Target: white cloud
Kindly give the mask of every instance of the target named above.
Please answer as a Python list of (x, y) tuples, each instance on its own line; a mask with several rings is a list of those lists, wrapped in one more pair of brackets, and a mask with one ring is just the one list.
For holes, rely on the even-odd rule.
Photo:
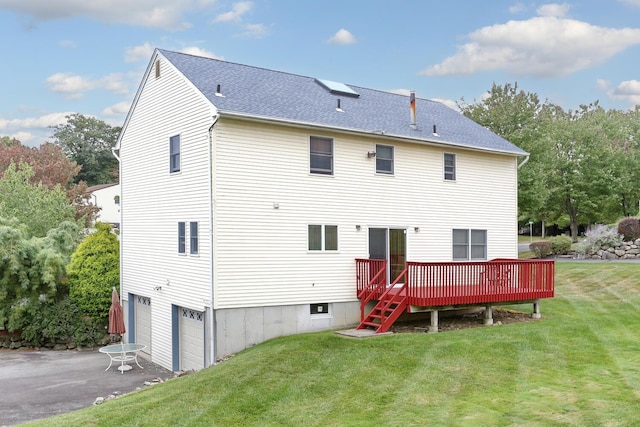
[(269, 35), (270, 31), (269, 27), (263, 24), (247, 24), (243, 26), (243, 31), (240, 35), (241, 37), (250, 38), (260, 39), (265, 37)]
[(332, 37), (327, 40), (329, 44), (335, 44), (344, 45), (356, 43), (356, 39), (347, 29), (341, 29), (335, 33)]
[(450, 108), (458, 112), (460, 112), (460, 110), (456, 101), (450, 99), (444, 98), (429, 98), (433, 101), (435, 101), (441, 103)]
[(640, 105), (640, 80), (629, 80), (621, 82), (615, 87), (611, 86), (610, 82), (603, 80), (598, 80), (597, 84), (600, 89), (606, 92), (607, 96), (612, 99), (621, 100), (629, 103), (631, 106)]
[(76, 48), (77, 46), (77, 42), (73, 40), (62, 40), (58, 43), (61, 47), (70, 48)]
[(127, 48), (125, 52), (125, 62), (129, 63), (149, 60), (155, 48), (149, 43), (145, 43), (142, 45)]
[(521, 13), (526, 11), (527, 9), (526, 5), (520, 2), (517, 3), (509, 7), (509, 12), (512, 14), (516, 14)]
[(215, 55), (215, 54), (204, 49), (198, 48), (200, 47), (186, 47), (179, 50), (183, 53), (210, 58), (223, 60), (224, 58), (220, 56)]
[(71, 112), (61, 112), (48, 114), (38, 117), (29, 117), (21, 119), (4, 119), (0, 116), (0, 134), (6, 134), (19, 140), (25, 145), (33, 146), (37, 146), (45, 142), (51, 136), (52, 132), (51, 127), (66, 123), (66, 116), (74, 113)]
[(192, 25), (185, 20), (185, 15), (211, 5), (212, 0), (138, 0), (134, 1), (126, 0), (54, 0), (0, 0), (0, 8), (10, 10), (33, 17), (37, 21), (45, 21), (71, 18), (81, 16), (107, 23), (118, 23), (170, 30), (184, 30)]
[(123, 116), (127, 114), (131, 106), (131, 102), (121, 102), (116, 104), (115, 104), (104, 109), (102, 112), (103, 115), (109, 117), (119, 117)]
[(634, 6), (640, 7), (640, 0), (619, 0), (620, 2), (628, 4)]
[(439, 63), (422, 70), (420, 74), (431, 76), (464, 75), (487, 71), (504, 70), (513, 75), (543, 77), (562, 76), (603, 63), (618, 53), (634, 45), (640, 44), (640, 28), (628, 28), (618, 29), (602, 27), (575, 20), (546, 16), (520, 21), (513, 21), (482, 28), (467, 35), (469, 42), (459, 47), (458, 52)]
[(571, 6), (565, 2), (561, 4), (547, 4), (542, 6), (537, 9), (538, 16), (553, 17), (565, 17), (567, 14)]
[(392, 93), (405, 96), (409, 96), (411, 91), (410, 89), (406, 89), (401, 88), (397, 89), (390, 89), (385, 91), (391, 93)]
[(97, 79), (88, 78), (70, 73), (56, 73), (45, 80), (52, 91), (56, 93), (61, 94), (70, 99), (78, 99), (83, 97), (85, 92), (102, 89), (118, 94), (124, 94), (128, 93), (128, 82), (125, 81), (123, 75), (119, 73), (113, 73)]
[(214, 20), (214, 22), (221, 22), (240, 21), (242, 16), (251, 10), (254, 4), (250, 1), (242, 1), (234, 4), (232, 10), (228, 12), (218, 15)]

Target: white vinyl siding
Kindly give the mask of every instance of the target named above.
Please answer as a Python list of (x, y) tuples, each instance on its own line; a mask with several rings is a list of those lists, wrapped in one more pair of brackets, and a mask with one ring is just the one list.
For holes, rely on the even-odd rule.
[[(337, 172), (330, 180), (319, 179), (308, 172), (309, 134), (303, 130), (272, 125), (263, 125), (222, 118), (215, 126), (214, 233), (215, 308), (253, 307), (313, 303), (318, 301), (333, 302), (356, 301), (354, 259), (368, 255), (367, 228), (372, 227), (407, 228), (407, 259), (413, 261), (452, 261), (452, 228), (491, 230), (486, 257), (517, 257), (516, 227), (517, 209), (516, 159), (510, 156), (464, 151), (455, 152), (458, 171), (455, 187), (443, 181), (443, 148), (394, 141), (394, 180), (373, 179), (371, 175), (372, 159), (367, 157), (372, 141), (362, 137), (328, 133), (327, 137), (333, 139), (334, 167)], [(339, 227), (339, 250), (319, 256), (308, 250), (308, 224), (331, 224)], [(266, 163), (277, 166), (265, 173), (261, 166)]]
[[(212, 110), (210, 104), (166, 61), (160, 60), (161, 78), (155, 79), (153, 66), (150, 77), (146, 79), (124, 133), (119, 154), (121, 159), (122, 224), (121, 237), (121, 278), (124, 292), (139, 295), (151, 295), (153, 300), (152, 323), (153, 361), (167, 367), (171, 367), (171, 317), (171, 304), (205, 311), (211, 300), (210, 239), (210, 201), (209, 129), (212, 123)], [(178, 222), (193, 221), (199, 223), (198, 256), (176, 256), (178, 244), (177, 236)], [(168, 174), (168, 164), (170, 157), (170, 137), (180, 135), (180, 174)]]

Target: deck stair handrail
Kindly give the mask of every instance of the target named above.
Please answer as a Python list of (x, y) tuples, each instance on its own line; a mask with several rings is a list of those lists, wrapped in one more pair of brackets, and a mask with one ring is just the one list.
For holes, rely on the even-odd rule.
[(361, 321), (365, 316), (365, 308), (367, 303), (375, 299), (378, 300), (386, 288), (386, 280), (387, 261), (376, 259), (356, 259), (357, 271), (356, 275), (357, 285), (357, 296), (360, 300)]
[[(402, 313), (404, 313), (407, 307), (407, 271), (406, 267), (398, 276), (384, 291), (378, 299), (378, 302), (366, 317), (361, 317), (362, 321), (356, 329), (374, 328), (376, 333), (380, 333), (388, 331), (389, 329)], [(398, 286), (401, 282), (402, 286)]]

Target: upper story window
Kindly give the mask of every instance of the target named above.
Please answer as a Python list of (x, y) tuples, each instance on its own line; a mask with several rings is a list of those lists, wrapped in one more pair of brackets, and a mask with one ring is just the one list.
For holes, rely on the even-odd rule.
[(318, 174), (333, 175), (333, 139), (310, 136), (310, 173)]
[(394, 147), (390, 146), (377, 144), (376, 147), (376, 172), (386, 174), (394, 174)]
[(444, 179), (449, 180), (456, 181), (456, 155), (451, 153), (444, 153)]
[(181, 150), (180, 141), (180, 135), (176, 135), (171, 137), (170, 138), (170, 173), (180, 172), (180, 154)]
[(453, 261), (472, 260), (487, 260), (487, 231), (485, 230), (453, 229)]
[(189, 250), (190, 254), (195, 255), (199, 254), (198, 253), (198, 222), (190, 222), (190, 226), (189, 241), (190, 241)]
[(338, 251), (338, 227), (335, 225), (308, 225), (308, 251)]

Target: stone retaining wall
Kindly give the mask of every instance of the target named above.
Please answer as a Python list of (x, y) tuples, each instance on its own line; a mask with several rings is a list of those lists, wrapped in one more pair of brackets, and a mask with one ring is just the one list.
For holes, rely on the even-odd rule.
[(623, 259), (640, 259), (640, 238), (632, 242), (624, 242), (612, 247), (607, 248), (603, 248), (592, 254), (587, 254), (582, 257), (585, 259), (616, 260)]

